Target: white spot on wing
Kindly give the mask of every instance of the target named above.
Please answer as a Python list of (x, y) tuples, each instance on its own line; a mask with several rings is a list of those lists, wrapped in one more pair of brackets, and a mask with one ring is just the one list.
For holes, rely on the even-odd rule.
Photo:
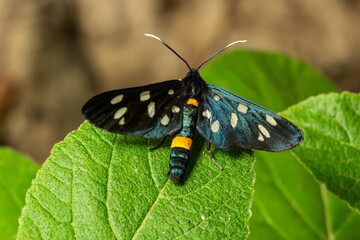
[(272, 126), (276, 126), (277, 124), (274, 118), (266, 114), (266, 121), (272, 125)]
[(258, 140), (260, 141), (264, 141), (264, 139), (262, 135), (261, 134), (260, 132), (259, 135)]
[(140, 99), (141, 101), (145, 101), (150, 99), (150, 91), (145, 91), (140, 94)]
[(248, 107), (246, 105), (239, 103), (237, 110), (245, 114), (246, 114), (246, 113), (248, 109)]
[(173, 106), (172, 108), (172, 112), (175, 113), (179, 113), (180, 112), (180, 108), (177, 106)]
[(127, 111), (127, 107), (124, 107), (120, 109), (114, 114), (114, 119), (120, 119), (126, 112)]
[(211, 113), (208, 109), (204, 111), (203, 111), (202, 115), (208, 119), (211, 119)]
[(168, 92), (169, 95), (173, 95), (174, 94), (174, 90), (172, 89), (171, 88)]
[(150, 117), (153, 117), (155, 114), (155, 102), (150, 102), (148, 106), (148, 113)]
[(268, 131), (265, 127), (260, 124), (258, 124), (258, 127), (261, 132), (266, 138), (270, 138), (270, 135)]
[(220, 97), (217, 95), (215, 95), (214, 98), (217, 102), (218, 101), (220, 100)]
[(218, 132), (220, 125), (219, 121), (217, 119), (211, 126), (211, 131), (214, 132)]
[(238, 120), (238, 118), (236, 114), (235, 113), (231, 113), (231, 125), (234, 129), (236, 127)]
[(169, 121), (169, 118), (166, 113), (161, 120), (161, 124), (164, 125), (168, 125)]
[(119, 125), (124, 125), (125, 123), (125, 117), (122, 117), (119, 122)]
[(110, 103), (113, 104), (113, 105), (118, 103), (122, 101), (124, 96), (125, 95), (121, 94), (117, 96), (112, 99), (111, 99)]

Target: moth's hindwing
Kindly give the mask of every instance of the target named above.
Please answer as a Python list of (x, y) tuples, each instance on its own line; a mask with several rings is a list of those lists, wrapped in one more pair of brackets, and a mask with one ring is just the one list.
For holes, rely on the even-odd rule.
[(267, 109), (234, 94), (220, 87), (213, 85), (208, 85), (208, 91), (200, 106), (197, 122), (197, 130), (209, 141), (213, 144), (223, 149), (228, 149), (234, 143), (244, 148), (252, 149), (256, 149), (274, 152), (284, 151), (292, 148), (299, 144), (303, 141), (303, 135), (301, 129), (286, 119)]
[(181, 129), (182, 125), (182, 113), (184, 98), (182, 81), (177, 80), (172, 80), (145, 86), (116, 90), (102, 93), (90, 99), (82, 108), (82, 112), (87, 119), (95, 126), (109, 132), (130, 135), (142, 135), (145, 137), (159, 138), (170, 134)]

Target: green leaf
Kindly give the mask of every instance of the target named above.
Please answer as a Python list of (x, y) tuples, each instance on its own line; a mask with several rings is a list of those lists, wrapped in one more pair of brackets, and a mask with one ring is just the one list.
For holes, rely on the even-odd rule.
[(347, 204), (326, 190), (325, 186), (316, 182), (312, 174), (303, 167), (302, 164), (293, 157), (291, 152), (277, 153), (257, 153), (256, 164), (256, 168), (257, 180), (255, 186), (255, 193), (250, 224), (251, 233), (248, 239), (335, 239), (340, 240), (355, 239), (359, 239), (360, 235), (360, 229), (356, 226), (360, 226), (360, 216), (357, 212), (350, 209)]
[[(291, 151), (280, 153), (271, 153), (255, 151), (256, 160), (255, 169), (257, 178), (250, 222), (250, 234), (249, 239), (358, 239), (360, 235), (359, 228), (360, 221), (358, 213), (348, 208), (347, 204), (341, 201), (335, 196), (327, 191), (324, 186), (315, 181), (313, 176), (294, 156)], [(274, 111), (280, 111), (311, 96), (338, 90), (329, 81), (304, 63), (288, 58), (280, 54), (276, 54), (248, 51), (236, 51), (215, 60), (209, 64), (209, 68), (205, 69), (202, 75), (207, 82), (221, 86), (241, 96), (268, 108)], [(308, 107), (298, 111), (293, 108), (283, 115), (302, 128), (302, 120), (298, 121), (293, 115), (300, 116), (304, 115), (303, 120), (311, 117), (306, 114), (310, 111)], [(295, 151), (303, 152), (302, 146), (307, 144), (309, 137), (305, 134), (305, 140)], [(315, 136), (311, 139), (317, 141)], [(316, 100), (312, 104), (317, 105)]]
[(33, 163), (26, 157), (19, 155), (9, 148), (0, 147), (0, 213), (0, 233), (1, 239), (15, 239), (18, 226), (18, 220), (21, 210), (25, 203), (25, 194), (31, 183), (31, 181), (35, 176), (36, 171), (38, 170), (39, 166)]
[[(360, 238), (360, 229), (356, 226), (360, 226), (360, 216), (357, 211), (351, 210), (347, 204), (334, 195), (327, 191), (325, 185), (316, 183), (311, 172), (307, 171), (297, 159), (305, 163), (309, 161), (320, 172), (337, 188), (346, 192), (337, 195), (341, 198), (352, 195), (357, 201), (359, 192), (356, 188), (342, 189), (345, 182), (341, 180), (343, 171), (350, 167), (342, 164), (342, 144), (338, 143), (340, 148), (335, 147), (330, 136), (319, 136), (319, 132), (308, 131), (306, 126), (321, 132), (326, 129), (327, 134), (339, 136), (339, 132), (330, 122), (341, 119), (342, 111), (330, 111), (340, 102), (343, 107), (348, 104), (353, 107), (359, 103), (359, 96), (347, 93), (339, 95), (333, 93), (312, 98), (292, 107), (281, 115), (295, 122), (304, 130), (305, 140), (301, 145), (291, 151), (277, 154), (261, 152), (257, 153), (257, 164), (260, 162), (265, 164), (256, 165), (257, 181), (255, 185), (256, 193), (252, 210), (253, 216), (250, 223), (251, 234), (249, 239), (259, 239), (263, 238), (272, 239), (356, 239)], [(330, 121), (320, 120), (320, 115), (326, 119), (328, 114), (334, 114)], [(359, 173), (359, 169), (353, 169), (353, 174)], [(299, 155), (309, 157), (306, 161)], [(314, 126), (319, 123), (323, 128)], [(357, 116), (346, 116), (352, 119)], [(315, 149), (322, 150), (316, 153)], [(347, 123), (351, 126), (351, 120)], [(349, 158), (345, 162), (353, 160)], [(316, 178), (320, 179), (315, 172)]]
[(222, 171), (211, 161), (200, 137), (196, 137), (192, 153), (192, 160), (185, 184), (180, 186), (169, 181), (167, 175), (170, 150), (168, 141), (163, 148), (150, 152), (147, 148), (156, 145), (156, 140), (150, 142), (142, 137), (121, 136), (102, 131), (85, 122), (78, 130), (68, 135), (65, 140), (54, 147), (50, 157), (38, 174), (26, 196), (26, 205), (20, 218), (19, 239), (116, 239), (171, 239), (221, 238), (232, 237), (243, 240), (249, 233), (247, 225), (250, 214), (250, 208), (253, 191), (254, 176), (252, 151), (235, 148), (230, 152), (215, 150), (214, 155), (225, 169)]
[(298, 148), (294, 150), (296, 157), (308, 167), (318, 180), (326, 185), (329, 190), (337, 195), (342, 199), (346, 201), (353, 207), (359, 209), (360, 205), (360, 122), (360, 95), (345, 92), (341, 94), (335, 94), (321, 95), (307, 100), (298, 105), (291, 111), (286, 112), (284, 116), (294, 120), (303, 130), (306, 141)]

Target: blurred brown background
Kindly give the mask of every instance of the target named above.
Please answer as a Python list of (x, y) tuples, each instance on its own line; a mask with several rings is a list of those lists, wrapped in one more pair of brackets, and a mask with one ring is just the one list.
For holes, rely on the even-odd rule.
[(47, 158), (53, 145), (64, 138), (68, 132), (74, 130), (84, 121), (80, 110), (85, 101), (95, 94), (107, 90), (181, 78), (186, 74), (187, 68), (179, 59), (154, 39), (144, 37), (143, 33), (151, 33), (160, 36), (194, 66), (230, 42), (241, 39), (247, 39), (248, 43), (237, 46), (241, 48), (253, 48), (272, 51), (280, 51), (309, 63), (334, 81), (341, 89), (356, 92), (360, 90), (360, 0), (278, 0), (274, 1), (252, 0), (205, 0), (191, 1), (169, 0), (112, 0), (100, 1), (80, 0), (76, 1), (60, 0), (25, 1), (21, 0), (0, 0), (0, 145), (9, 145), (41, 162)]

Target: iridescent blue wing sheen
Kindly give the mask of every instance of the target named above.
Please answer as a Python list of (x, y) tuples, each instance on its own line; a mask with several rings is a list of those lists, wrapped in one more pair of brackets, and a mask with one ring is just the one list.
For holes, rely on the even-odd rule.
[(83, 106), (82, 111), (83, 115), (95, 126), (103, 130), (114, 133), (129, 135), (143, 135), (144, 137), (155, 138), (163, 137), (181, 129), (182, 125), (182, 112), (184, 101), (184, 88), (182, 82), (178, 80), (171, 80), (163, 82), (140, 87), (129, 88), (104, 92), (92, 98)]
[(234, 94), (220, 87), (208, 84), (208, 92), (204, 94), (203, 100), (199, 107), (199, 113), (197, 121), (197, 129), (206, 140), (220, 148), (225, 149), (229, 149), (233, 143), (248, 149), (255, 149), (276, 152), (284, 151), (292, 148), (299, 144), (303, 141), (303, 135), (301, 129), (286, 119), (267, 109)]

